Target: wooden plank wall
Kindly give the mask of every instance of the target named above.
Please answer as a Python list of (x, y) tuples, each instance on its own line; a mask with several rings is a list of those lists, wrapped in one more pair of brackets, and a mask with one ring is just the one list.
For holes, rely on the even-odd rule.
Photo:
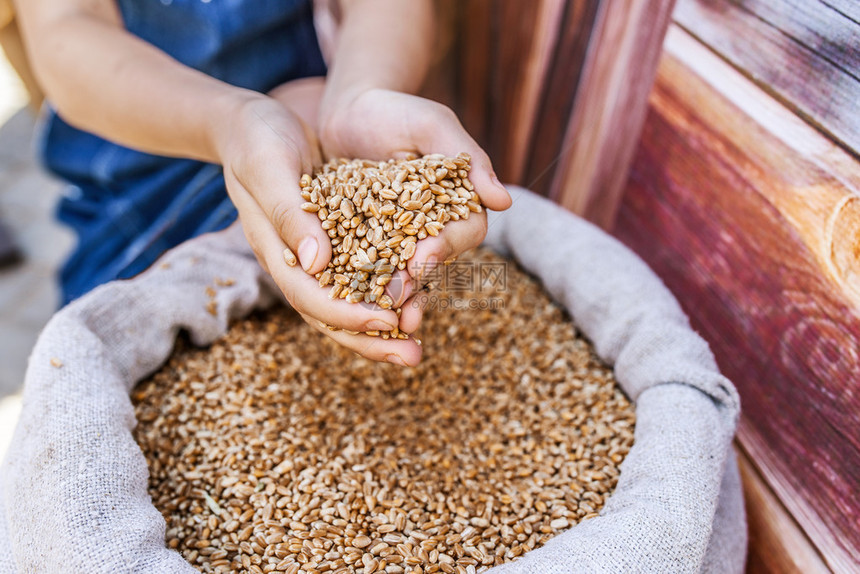
[(562, 21), (561, 33), (558, 39), (558, 47), (552, 63), (552, 70), (546, 78), (543, 96), (538, 108), (531, 145), (527, 152), (526, 176), (518, 180), (511, 180), (544, 195), (549, 195), (557, 169), (558, 160), (562, 153), (569, 120), (572, 114), (599, 5), (596, 1), (575, 1), (568, 2)]
[[(678, 26), (671, 27), (615, 232), (654, 268), (683, 303), (695, 327), (710, 342), (723, 372), (737, 385), (743, 400), (739, 442), (758, 472), (829, 567), (838, 572), (860, 571), (860, 236), (860, 163), (826, 132), (819, 131)], [(779, 556), (757, 554), (761, 572), (783, 572)]]
[(468, 130), (488, 152), (502, 181), (524, 185), (608, 226), (612, 220), (647, 107), (647, 99), (674, 0), (447, 0), (443, 1), (444, 25), (457, 31), (447, 56), (430, 76), (435, 80), (424, 93), (453, 107)]
[(747, 574), (826, 574), (830, 571), (803, 531), (775, 494), (749, 457), (743, 450), (739, 449), (737, 453), (744, 493), (749, 535), (749, 546), (747, 560)]
[(860, 121), (857, 114), (860, 100), (860, 2), (854, 0), (680, 0), (674, 17), (679, 25), (714, 50), (762, 88), (829, 136), (852, 154), (860, 149)]
[(457, 4), (457, 43), (454, 47), (459, 63), (455, 80), (457, 97), (453, 105), (467, 129), (488, 152), (501, 179), (506, 182), (530, 185), (546, 195), (549, 190), (576, 93), (595, 16), (601, 0), (537, 0), (530, 2), (515, 0), (460, 0)]
[(669, 22), (674, 0), (614, 0), (600, 2), (572, 115), (568, 123), (559, 163), (549, 195), (568, 209), (607, 229), (612, 227), (647, 108), (647, 97), (652, 85), (662, 46), (661, 41)]

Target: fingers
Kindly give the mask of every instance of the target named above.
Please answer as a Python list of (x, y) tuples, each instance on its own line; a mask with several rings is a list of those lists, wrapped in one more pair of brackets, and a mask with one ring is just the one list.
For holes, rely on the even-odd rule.
[(266, 225), (276, 231), (279, 237), (297, 256), (302, 268), (307, 274), (312, 275), (323, 270), (331, 259), (331, 243), (326, 233), (321, 227), (316, 215), (302, 210), (301, 206), (304, 201), (298, 188), (298, 179), (293, 190), (291, 184), (281, 185), (281, 193), (273, 191), (271, 187), (262, 187), (267, 191), (258, 192), (253, 199), (267, 218)]
[(422, 276), (437, 265), (458, 256), (471, 249), (480, 245), (486, 235), (487, 229), (487, 219), (485, 211), (477, 214), (472, 214), (470, 219), (448, 222), (438, 236), (431, 236), (417, 242), (415, 255), (407, 262), (407, 270), (410, 276), (420, 281)]
[(291, 267), (274, 262), (269, 264), (272, 276), (285, 295), (292, 306), (298, 311), (333, 327), (361, 332), (370, 331), (389, 331), (398, 326), (398, 317), (394, 311), (362, 303), (354, 304), (342, 299), (331, 300), (328, 296), (328, 289), (319, 287), (318, 282), (297, 267)]
[(428, 299), (427, 292), (416, 289), (415, 283), (422, 284), (435, 267), (479, 245), (486, 235), (487, 225), (486, 213), (477, 214), (473, 214), (469, 219), (448, 223), (438, 236), (427, 238), (418, 242), (415, 254), (407, 264), (407, 271), (413, 280), (406, 283), (412, 287), (398, 292), (404, 300), (396, 303), (401, 309), (399, 329), (407, 333), (414, 333), (420, 325)]
[[(250, 112), (249, 122), (254, 123), (249, 138), (253, 140), (252, 153), (243, 154), (239, 162), (225, 164), (225, 178), (233, 179), (240, 184), (242, 189), (249, 193), (282, 239), (297, 255), (303, 269), (312, 275), (324, 269), (331, 257), (331, 244), (316, 215), (300, 209), (304, 202), (299, 185), (302, 172), (312, 171), (314, 161), (320, 157), (315, 141), (310, 141), (300, 120), (272, 99), (270, 106)], [(235, 186), (227, 185), (232, 197)], [(238, 204), (244, 198), (234, 198), (234, 202)]]
[(415, 366), (420, 362), (422, 355), (421, 346), (413, 339), (384, 339), (361, 334), (355, 335), (342, 331), (332, 331), (322, 326), (311, 318), (303, 316), (308, 324), (340, 344), (371, 360), (383, 361), (402, 366)]
[(415, 289), (415, 282), (408, 272), (404, 271), (396, 271), (385, 288), (385, 292), (394, 300), (393, 308), (401, 307), (412, 294)]
[(313, 129), (309, 124), (303, 122), (303, 126), (304, 134), (310, 148), (309, 151), (311, 164), (308, 169), (304, 169), (302, 173), (312, 174), (315, 168), (323, 164), (324, 163), (321, 149), (316, 134)]
[(475, 187), (475, 191), (481, 199), (483, 205), (492, 210), (500, 211), (508, 209), (512, 204), (511, 196), (496, 175), (488, 155), (474, 142), (474, 147), (470, 149), (466, 146), (465, 150), (472, 156), (472, 167), (469, 177)]
[(240, 213), (243, 230), (258, 259), (266, 270), (271, 275), (291, 306), (301, 313), (335, 327), (356, 331), (391, 330), (399, 324), (395, 311), (382, 309), (376, 306), (349, 303), (343, 299), (331, 300), (328, 296), (329, 289), (320, 287), (316, 279), (302, 270), (298, 265), (291, 266), (284, 256), (285, 245), (274, 229), (261, 209), (245, 190), (237, 190), (234, 194), (234, 201)]
[(467, 132), (453, 112), (437, 103), (444, 110), (437, 113), (431, 125), (424, 125), (421, 132), (427, 139), (421, 147), (427, 153), (440, 153), (453, 157), (462, 152), (468, 153), (471, 157), (471, 169), (469, 177), (484, 206), (494, 210), (504, 210), (511, 206), (512, 202), (510, 195), (498, 179), (488, 156), (484, 151)]
[(415, 332), (420, 326), (425, 308), (429, 301), (429, 297), (426, 291), (422, 290), (416, 293), (405, 302), (401, 308), (401, 312), (399, 330), (410, 334)]
[(495, 210), (507, 209), (513, 200), (495, 175), (489, 157), (468, 133), (450, 108), (428, 99), (388, 90), (374, 89), (365, 92), (352, 101), (349, 113), (339, 113), (323, 132), (324, 146), (329, 155), (342, 155), (384, 160), (392, 157), (403, 158), (410, 152), (418, 155), (438, 153), (454, 157), (463, 151), (472, 157), (470, 178), (485, 207)]

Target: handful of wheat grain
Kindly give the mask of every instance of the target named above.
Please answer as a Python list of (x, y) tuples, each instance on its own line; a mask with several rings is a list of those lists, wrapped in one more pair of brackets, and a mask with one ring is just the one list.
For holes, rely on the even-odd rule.
[[(482, 210), (481, 202), (469, 178), (471, 156), (462, 152), (455, 159), (439, 154), (410, 159), (382, 161), (337, 159), (328, 162), (312, 177), (306, 174), (301, 177), (302, 196), (306, 200), (301, 209), (317, 214), (331, 241), (333, 256), (326, 269), (315, 275), (322, 287), (332, 285), (329, 295), (332, 299), (341, 298), (353, 303), (374, 303), (389, 310), (395, 303), (384, 291), (396, 270), (404, 270), (409, 259), (415, 254), (417, 242), (429, 236), (437, 236), (448, 221), (463, 219)], [(295, 256), (287, 249), (285, 256), (289, 264), (295, 265)]]

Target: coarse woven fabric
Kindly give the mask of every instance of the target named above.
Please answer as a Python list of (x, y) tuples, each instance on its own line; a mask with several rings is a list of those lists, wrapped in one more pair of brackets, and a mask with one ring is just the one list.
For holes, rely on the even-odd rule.
[[(195, 344), (207, 345), (225, 332), (230, 321), (278, 298), (238, 229), (234, 228), (193, 240), (172, 251), (138, 278), (104, 285), (58, 313), (45, 328), (31, 356), (25, 385), (22, 415), (0, 472), (0, 574), (43, 573), (192, 573), (197, 571), (164, 544), (165, 522), (148, 497), (146, 463), (130, 432), (136, 423), (129, 393), (136, 382), (155, 371), (169, 356), (179, 329), (187, 330)], [(636, 403), (637, 421), (634, 445), (622, 466), (618, 486), (599, 516), (573, 527), (513, 563), (490, 570), (493, 574), (535, 574), (617, 572), (743, 572), (746, 549), (746, 526), (739, 478), (731, 447), (739, 409), (738, 397), (731, 383), (720, 375), (706, 343), (692, 331), (676, 300), (640, 259), (602, 231), (526, 190), (511, 188), (515, 203), (507, 213), (491, 214), (486, 245), (514, 259), (541, 279), (551, 295), (564, 306), (604, 360), (614, 365), (619, 384)], [(207, 286), (215, 290), (216, 313), (207, 313)]]

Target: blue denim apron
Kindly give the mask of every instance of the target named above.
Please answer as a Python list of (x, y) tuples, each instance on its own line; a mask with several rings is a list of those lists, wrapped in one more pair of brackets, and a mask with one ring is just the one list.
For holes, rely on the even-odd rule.
[[(220, 166), (189, 160), (162, 157), (129, 149), (70, 126), (49, 109), (40, 139), (42, 156), (47, 168), (70, 183), (58, 207), (58, 218), (76, 232), (79, 244), (59, 273), (64, 305), (106, 281), (134, 276), (153, 263), (163, 252), (192, 237), (226, 227), (238, 216), (227, 195)], [(313, 27), (311, 0), (117, 0), (127, 29), (186, 65), (231, 84), (264, 93), (285, 82), (296, 78), (324, 75), (326, 70)]]

